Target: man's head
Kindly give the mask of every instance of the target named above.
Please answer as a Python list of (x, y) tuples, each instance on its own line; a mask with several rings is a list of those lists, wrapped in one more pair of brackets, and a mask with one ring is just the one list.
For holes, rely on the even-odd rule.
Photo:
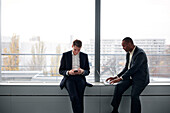
[(82, 46), (82, 42), (81, 41), (76, 39), (76, 40), (73, 41), (73, 45), (72, 46), (73, 50), (72, 50), (74, 55), (77, 55), (80, 51)]
[(132, 39), (129, 37), (125, 37), (122, 41), (122, 45), (123, 49), (127, 52), (131, 52), (135, 46)]

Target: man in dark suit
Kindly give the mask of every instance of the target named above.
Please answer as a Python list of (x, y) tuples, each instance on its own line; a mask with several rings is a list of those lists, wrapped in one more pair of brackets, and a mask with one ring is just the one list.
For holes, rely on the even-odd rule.
[(72, 105), (73, 112), (76, 113), (83, 113), (84, 109), (83, 101), (84, 91), (86, 86), (92, 86), (92, 85), (86, 82), (85, 76), (89, 75), (90, 71), (88, 57), (86, 53), (80, 52), (82, 46), (82, 42), (80, 40), (76, 40), (74, 41), (72, 46), (73, 50), (63, 53), (59, 70), (59, 73), (64, 76), (60, 84), (61, 89), (63, 89), (64, 86), (66, 88), (69, 94)]
[(143, 49), (140, 48), (134, 45), (133, 40), (129, 37), (127, 37), (122, 40), (122, 45), (123, 49), (127, 52), (126, 57), (126, 63), (124, 69), (115, 77), (111, 77), (107, 79), (106, 80), (106, 81), (110, 81), (110, 84), (113, 84), (118, 82), (119, 83), (115, 86), (114, 95), (111, 105), (113, 106), (113, 111), (110, 113), (118, 113), (118, 109), (122, 96), (123, 93), (131, 86), (132, 86), (131, 95), (131, 113), (141, 113), (141, 105), (139, 96), (148, 84), (149, 82), (149, 73), (147, 57)]

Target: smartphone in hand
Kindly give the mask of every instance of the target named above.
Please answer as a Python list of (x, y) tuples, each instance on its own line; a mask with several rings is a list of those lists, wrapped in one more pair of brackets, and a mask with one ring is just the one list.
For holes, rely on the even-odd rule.
[(78, 72), (78, 70), (74, 70), (74, 72)]

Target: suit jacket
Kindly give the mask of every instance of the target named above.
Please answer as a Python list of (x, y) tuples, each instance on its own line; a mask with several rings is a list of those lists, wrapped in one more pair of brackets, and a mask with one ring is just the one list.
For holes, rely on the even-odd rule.
[[(60, 74), (64, 76), (60, 84), (61, 89), (63, 89), (65, 87), (65, 83), (68, 77), (68, 75), (66, 75), (66, 73), (67, 71), (72, 69), (72, 51), (68, 51), (68, 52), (63, 53), (63, 55), (61, 59), (59, 71)], [(90, 71), (89, 63), (87, 54), (86, 54), (82, 52), (79, 53), (80, 61), (80, 68), (84, 70), (83, 76), (82, 74), (84, 80), (86, 81), (85, 76), (89, 75)], [(86, 82), (86, 85), (90, 87), (93, 85)]]
[(136, 46), (136, 47), (133, 54), (130, 66), (130, 68), (128, 71), (129, 55), (130, 55), (129, 52), (126, 54), (126, 63), (124, 68), (118, 75), (119, 77), (122, 76), (123, 80), (130, 79), (130, 75), (132, 78), (132, 83), (133, 83), (140, 86), (146, 86), (149, 82), (149, 73), (148, 64), (147, 57), (144, 51), (142, 51), (144, 50), (140, 48)]

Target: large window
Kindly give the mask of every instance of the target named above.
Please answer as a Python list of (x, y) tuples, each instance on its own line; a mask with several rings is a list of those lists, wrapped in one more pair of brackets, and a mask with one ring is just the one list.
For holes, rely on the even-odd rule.
[[(88, 54), (91, 74), (87, 77), (87, 81), (94, 82), (95, 75), (97, 79), (100, 72), (100, 82), (104, 80), (108, 77), (116, 75), (124, 68), (125, 60), (125, 53), (121, 46), (121, 41), (123, 38), (128, 36), (134, 39), (134, 44), (144, 49), (147, 54), (149, 66), (151, 82), (170, 82), (170, 31), (169, 33), (170, 25), (170, 0), (121, 0), (115, 1), (117, 0), (1, 0), (1, 77), (3, 81), (17, 82), (21, 81), (34, 82), (53, 82), (60, 81), (62, 77), (59, 74), (58, 70), (62, 53), (71, 49), (72, 41), (75, 39), (79, 39), (83, 41), (82, 51)], [(95, 57), (95, 53), (98, 54), (100, 48), (100, 64), (95, 63), (99, 57)], [(94, 45), (100, 44), (100, 47)], [(96, 12), (94, 10), (97, 5)], [(99, 9), (101, 5), (101, 13)], [(98, 69), (100, 65), (100, 71)], [(101, 20), (101, 25), (99, 25)], [(97, 40), (95, 40), (97, 36)], [(95, 69), (96, 65), (97, 69)]]
[(94, 44), (89, 46), (90, 39), (94, 39), (94, 35), (95, 9), (95, 0), (1, 0), (1, 71), (2, 75), (1, 76), (3, 81), (12, 81), (16, 82), (21, 81), (36, 82), (43, 81), (56, 82), (56, 78), (59, 82), (62, 77), (59, 74), (58, 70), (62, 53), (68, 51), (72, 49), (72, 44), (73, 40), (78, 39), (82, 40), (83, 44), (82, 51), (89, 54), (89, 60), (90, 64), (91, 72), (89, 79), (90, 80), (94, 78), (93, 70), (94, 66)]
[(170, 27), (170, 1), (168, 0), (111, 0), (103, 0), (101, 6), (101, 63), (101, 79), (105, 79), (109, 76), (118, 74), (124, 67), (125, 61), (125, 53), (121, 46), (121, 42), (124, 37), (131, 37), (136, 45), (144, 49), (147, 54), (148, 58), (151, 82), (170, 82), (170, 31), (169, 33)]

